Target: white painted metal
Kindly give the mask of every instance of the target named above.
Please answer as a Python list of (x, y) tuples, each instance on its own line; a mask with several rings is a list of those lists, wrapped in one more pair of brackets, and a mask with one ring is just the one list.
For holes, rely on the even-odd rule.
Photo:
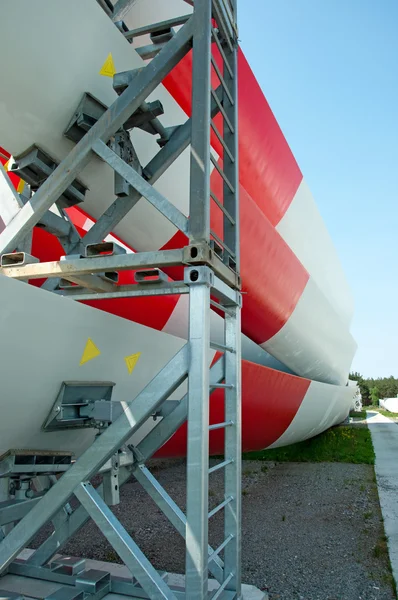
[(394, 398), (387, 398), (379, 400), (379, 405), (386, 410), (392, 412), (398, 413), (398, 397)]
[(306, 181), (303, 179), (289, 207), (276, 228), (282, 237), (294, 252), (330, 303), (346, 326), (350, 325), (354, 310), (354, 304), (353, 297), (332, 240), (318, 209)]
[[(112, 400), (132, 400), (184, 344), (184, 340), (151, 329), (55, 295), (0, 275), (0, 295), (2, 299), (2, 310), (0, 314), (0, 376), (2, 395), (2, 407), (0, 425), (0, 454), (12, 449), (24, 448), (73, 451), (77, 456), (92, 442), (95, 430), (77, 431), (42, 432), (41, 428), (54, 402), (63, 381), (112, 381), (116, 383)], [(88, 337), (94, 342), (101, 354), (83, 365), (79, 365)], [(137, 366), (130, 376), (124, 357), (141, 352)], [(177, 399), (184, 395), (185, 389), (182, 385), (172, 398)], [(141, 438), (149, 430), (144, 428), (140, 433)], [(154, 424), (150, 420), (148, 428)]]
[(314, 381), (312, 381), (297, 412), (288, 428), (284, 432), (269, 448), (289, 445), (317, 435), (329, 428), (344, 421), (348, 414), (354, 394), (353, 388), (349, 386), (340, 386), (324, 384)]
[(290, 317), (282, 328), (270, 339), (261, 346), (301, 376), (320, 381), (337, 385), (345, 385), (348, 378), (348, 371), (357, 347), (356, 342), (317, 285), (314, 279), (310, 278)]

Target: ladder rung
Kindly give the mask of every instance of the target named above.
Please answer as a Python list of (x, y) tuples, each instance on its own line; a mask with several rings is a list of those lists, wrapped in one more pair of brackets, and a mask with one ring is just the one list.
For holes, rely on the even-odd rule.
[(212, 26), (212, 33), (214, 41), (215, 41), (221, 56), (228, 71), (232, 79), (234, 76), (233, 71), (228, 62), (225, 54), (220, 41), (217, 34), (217, 31)]
[(192, 15), (188, 14), (180, 17), (152, 24), (138, 28), (134, 30), (130, 30), (124, 33), (124, 35), (128, 40), (131, 39), (148, 34), (166, 30), (186, 23)]
[(235, 193), (235, 189), (225, 174), (225, 173), (218, 164), (217, 160), (211, 155), (210, 157), (211, 161), (218, 172), (223, 179), (226, 184), (229, 188), (232, 193)]
[[(210, 303), (210, 304), (220, 310), (227, 314), (231, 314), (231, 312), (228, 308), (224, 306), (212, 299), (211, 298)], [(226, 347), (212, 342), (209, 347), (216, 349), (221, 349), (223, 352), (226, 348), (227, 351), (233, 352), (235, 351), (231, 348)]]
[(220, 586), (211, 597), (211, 599), (209, 600), (217, 600), (225, 589), (234, 576), (235, 575), (231, 572), (228, 576)]
[(233, 104), (234, 106), (234, 101), (230, 91), (225, 81), (217, 64), (213, 56), (211, 56), (211, 62), (219, 80), (232, 106)]
[(220, 544), (220, 546), (209, 555), (208, 560), (209, 564), (216, 556), (218, 556), (220, 553), (234, 537), (234, 536), (235, 535), (231, 534)]
[(223, 422), (215, 424), (209, 426), (209, 430), (214, 430), (223, 428), (228, 427), (233, 425), (235, 423), (232, 421), (226, 421), (228, 422)]
[(235, 386), (231, 384), (215, 383), (216, 384), (211, 384), (210, 387), (215, 388), (229, 389), (233, 389)]
[(223, 117), (229, 128), (231, 133), (234, 134), (234, 128), (230, 120), (227, 115), (223, 106), (216, 93), (214, 89), (212, 87), (211, 92), (212, 96), (218, 107)]
[(226, 250), (233, 258), (235, 258), (235, 254), (211, 229), (211, 236), (218, 242), (220, 246)]
[(213, 120), (211, 120), (211, 126), (218, 139), (222, 145), (225, 151), (228, 155), (230, 159), (234, 164), (235, 160), (232, 154), (226, 144), (221, 134), (215, 124)]
[(232, 459), (228, 459), (210, 468), (209, 467), (208, 473), (210, 474), (225, 467), (230, 464), (234, 462), (234, 460)]
[[(234, 353), (234, 349), (231, 347), (230, 347), (220, 344), (213, 342), (211, 342), (210, 344), (210, 348), (219, 350), (223, 352), (229, 352)], [(214, 304), (223, 309), (222, 305), (218, 304), (217, 302), (211, 301), (211, 304), (215, 303)]]
[(231, 52), (233, 52), (233, 44), (232, 40), (233, 36), (233, 33), (236, 33), (236, 28), (232, 14), (229, 8), (223, 0), (212, 0), (213, 11), (215, 18), (217, 22), (218, 29), (227, 43)]
[(210, 194), (212, 198), (217, 205), (225, 215), (231, 223), (233, 225), (235, 225), (235, 221), (232, 216), (231, 216), (227, 210), (219, 200), (215, 194), (211, 191)]
[(235, 498), (233, 496), (229, 496), (229, 497), (213, 509), (208, 513), (208, 519), (209, 519), (215, 515), (215, 514), (221, 510)]

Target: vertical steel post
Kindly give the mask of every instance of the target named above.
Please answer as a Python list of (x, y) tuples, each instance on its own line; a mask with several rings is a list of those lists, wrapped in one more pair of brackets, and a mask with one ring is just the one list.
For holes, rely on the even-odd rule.
[[(235, 39), (233, 45), (233, 51), (228, 46), (224, 48), (227, 63), (231, 69), (224, 68), (223, 78), (233, 100), (232, 104), (226, 93), (224, 93), (223, 100), (223, 105), (227, 116), (230, 122), (233, 126), (233, 133), (224, 122), (223, 135), (224, 141), (233, 159), (232, 161), (228, 154), (224, 152), (223, 168), (226, 176), (234, 189), (233, 193), (225, 182), (224, 184), (223, 195), (223, 203), (225, 208), (235, 221), (234, 225), (224, 214), (224, 242), (235, 254), (236, 271), (239, 273), (240, 269), (239, 244), (240, 246), (239, 225), (239, 169), (238, 156), (239, 152), (238, 143), (238, 67), (237, 63), (238, 59), (238, 43)], [(233, 14), (236, 25), (236, 13), (237, 5), (235, 0), (233, 8)]]
[[(188, 378), (188, 436), (187, 459), (187, 513), (186, 536), (186, 597), (193, 600), (201, 600), (208, 597), (208, 489), (209, 447), (209, 361), (210, 339), (210, 286), (204, 282), (190, 286), (189, 331), (189, 344), (190, 352)], [(190, 277), (194, 276), (197, 270), (190, 270)]]
[(224, 553), (224, 582), (231, 573), (232, 577), (225, 589), (236, 591), (238, 599), (241, 592), (241, 451), (241, 345), (240, 306), (229, 309), (229, 313), (225, 313), (225, 345), (233, 350), (225, 354), (225, 381), (233, 387), (225, 388), (225, 422), (233, 422), (234, 425), (225, 429), (225, 459), (232, 459), (232, 463), (228, 464), (225, 469), (225, 497), (233, 497), (233, 501), (226, 505), (224, 519), (224, 540), (233, 535), (231, 542), (226, 547)]
[[(208, 516), (209, 392), (210, 309), (210, 286), (206, 283), (193, 283), (196, 271), (187, 269), (186, 273), (191, 279), (189, 311), (189, 336), (190, 358), (188, 377), (188, 437), (187, 460), (187, 513), (186, 536), (186, 597), (195, 600), (201, 600), (208, 596)], [(211, 30), (212, 0), (196, 0), (194, 6), (191, 139), (190, 182), (190, 203), (189, 232), (190, 242), (210, 241), (210, 117), (211, 99), (210, 95), (211, 77)]]
[(190, 242), (209, 241), (210, 235), (210, 113), (211, 101), (210, 94), (211, 80), (210, 76), (211, 54), (211, 0), (195, 0), (194, 11), (193, 56), (192, 79), (191, 149), (190, 172)]

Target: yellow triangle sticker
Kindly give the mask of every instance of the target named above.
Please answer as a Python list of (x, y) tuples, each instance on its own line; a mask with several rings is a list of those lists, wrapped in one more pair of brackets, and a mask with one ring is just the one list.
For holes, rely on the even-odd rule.
[(116, 71), (112, 55), (113, 54), (109, 53), (100, 71), (99, 72), (100, 75), (112, 78), (116, 73)]
[(20, 180), (17, 187), (17, 191), (18, 193), (22, 193), (24, 189), (25, 185), (25, 181), (21, 179)]
[(9, 169), (9, 164), (10, 160), (6, 160), (8, 161), (3, 165), (3, 169), (4, 168), (7, 173)]
[(139, 352), (125, 357), (125, 362), (129, 373), (130, 375), (133, 371), (136, 365), (141, 354), (141, 352)]
[(101, 353), (100, 351), (94, 343), (89, 337), (88, 339), (82, 355), (80, 362), (80, 366), (93, 359), (100, 355)]

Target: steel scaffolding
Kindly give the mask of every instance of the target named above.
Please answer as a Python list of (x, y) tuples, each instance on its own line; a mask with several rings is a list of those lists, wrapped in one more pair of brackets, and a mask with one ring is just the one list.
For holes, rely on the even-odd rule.
[[(93, 444), (73, 464), (69, 456), (52, 467), (37, 460), (39, 453), (25, 462), (12, 451), (0, 460), (0, 537), (0, 571), (58, 582), (64, 586), (47, 598), (101, 598), (111, 591), (141, 598), (208, 598), (208, 572), (221, 584), (210, 597), (230, 600), (241, 597), (240, 555), (241, 501), (241, 445), (240, 314), (237, 89), (237, 45), (236, 0), (195, 0), (192, 14), (129, 31), (120, 20), (134, 2), (119, 0), (114, 6), (105, 0), (97, 0), (128, 41), (149, 32), (153, 43), (140, 49), (141, 56), (150, 61), (144, 68), (114, 75), (114, 87), (119, 96), (108, 109), (92, 105), (86, 96), (84, 115), (98, 113), (83, 129), (73, 122), (67, 136), (75, 136), (76, 145), (59, 165), (49, 163), (44, 153), (36, 149), (16, 165), (16, 172), (34, 187), (34, 173), (47, 174), (33, 194), (21, 195), (13, 189), (3, 168), (0, 173), (0, 216), (5, 226), (0, 235), (1, 274), (16, 279), (46, 278), (45, 288), (51, 292), (77, 300), (189, 293), (189, 337), (186, 345), (120, 413), (107, 427), (102, 427)], [(158, 573), (108, 507), (119, 503), (119, 489), (133, 474), (186, 541), (186, 591), (169, 586), (162, 574)], [(122, 254), (116, 244), (102, 242), (142, 196), (189, 238), (189, 244), (182, 249)], [(75, 179), (95, 154), (115, 170), (115, 201), (82, 238), (64, 212), (64, 203), (83, 193)], [(130, 571), (131, 579), (125, 581), (97, 571), (86, 571), (83, 560), (68, 561), (53, 558), (88, 520), (93, 519)], [(186, 420), (188, 425), (187, 471), (187, 507), (185, 516), (144, 464)], [(159, 108), (145, 100), (188, 51), (192, 50), (192, 116), (178, 127), (164, 128), (157, 118)], [(188, 145), (190, 149), (190, 206), (188, 218), (152, 186)], [(41, 263), (30, 254), (33, 228), (39, 224), (58, 237), (66, 253), (59, 262)], [(127, 134), (134, 126), (144, 126), (161, 140), (159, 152), (146, 166), (139, 165)], [(224, 459), (209, 470), (209, 431), (223, 428), (225, 437)], [(208, 478), (216, 470), (224, 469), (224, 501), (209, 511)], [(223, 423), (209, 425), (209, 401), (211, 392), (218, 388), (224, 390), (225, 416)], [(26, 561), (15, 560), (43, 525), (52, 521), (55, 530)], [(210, 339), (210, 311), (212, 305), (224, 313), (224, 345), (213, 345)], [(216, 550), (208, 545), (209, 518), (224, 510), (224, 539)], [(130, 437), (155, 413), (163, 417), (137, 446), (126, 445)], [(223, 181), (223, 196), (219, 199), (210, 189), (211, 162)], [(184, 280), (169, 282), (161, 270), (176, 265), (184, 266)], [(210, 217), (212, 209), (223, 211), (223, 236), (211, 230)], [(117, 274), (123, 270), (136, 270), (136, 285), (117, 286)], [(188, 380), (188, 393), (180, 402), (164, 402), (184, 380)], [(222, 146), (222, 168), (211, 154), (211, 130)], [(95, 489), (89, 481), (97, 473), (103, 474), (103, 483)], [(220, 357), (209, 370), (211, 347), (220, 351)], [(74, 511), (68, 502), (74, 495), (81, 503)], [(61, 216), (48, 211), (54, 203), (59, 207)], [(217, 75), (218, 88), (212, 89), (211, 76)], [(143, 269), (157, 281), (148, 283)], [(11, 496), (9, 486), (12, 479), (15, 490)], [(126, 157), (126, 146), (133, 151)]]

